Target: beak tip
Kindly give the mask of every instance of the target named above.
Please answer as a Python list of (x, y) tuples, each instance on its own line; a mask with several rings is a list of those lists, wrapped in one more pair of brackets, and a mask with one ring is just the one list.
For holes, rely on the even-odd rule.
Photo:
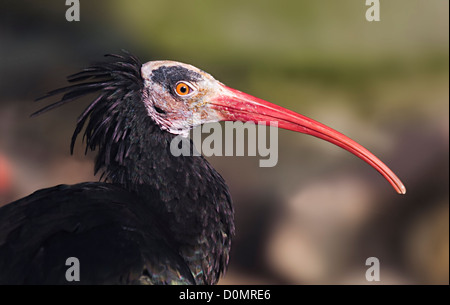
[(406, 194), (406, 187), (402, 184), (400, 187), (399, 192), (398, 190), (399, 194), (403, 195)]

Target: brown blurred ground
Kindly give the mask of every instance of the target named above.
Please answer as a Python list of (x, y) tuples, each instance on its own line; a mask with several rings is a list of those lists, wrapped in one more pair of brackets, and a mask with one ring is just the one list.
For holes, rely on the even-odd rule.
[(353, 156), (327, 143), (287, 131), (279, 131), (279, 162), (275, 168), (260, 168), (255, 157), (215, 157), (210, 159), (229, 184), (236, 207), (237, 230), (229, 271), (221, 283), (280, 283), (297, 284), (348, 283), (365, 284), (365, 260), (373, 255), (381, 261), (381, 283), (418, 284), (448, 284), (449, 280), (449, 138), (448, 1), (382, 1), (381, 22), (369, 24), (364, 18), (366, 8), (363, 1), (282, 1), (272, 2), (256, 1), (196, 2), (176, 1), (110, 1), (82, 2), (81, 21), (77, 23), (66, 22), (64, 1), (20, 1), (0, 2), (0, 205), (25, 196), (40, 188), (97, 179), (92, 174), (93, 154), (84, 155), (84, 149), (79, 142), (72, 157), (69, 153), (69, 145), (76, 118), (87, 102), (78, 102), (33, 119), (28, 116), (40, 107), (32, 101), (44, 93), (65, 84), (64, 77), (107, 53), (128, 49), (144, 60), (171, 59), (190, 63), (207, 71), (228, 85), (307, 115), (343, 132), (371, 150), (399, 175), (407, 187), (406, 196), (398, 196), (375, 171)]

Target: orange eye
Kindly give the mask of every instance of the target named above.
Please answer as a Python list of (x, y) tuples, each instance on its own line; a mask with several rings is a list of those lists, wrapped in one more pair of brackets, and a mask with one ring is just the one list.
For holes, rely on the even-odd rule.
[(193, 90), (187, 83), (183, 82), (179, 82), (176, 86), (175, 90), (178, 95), (181, 96), (185, 96), (191, 93)]

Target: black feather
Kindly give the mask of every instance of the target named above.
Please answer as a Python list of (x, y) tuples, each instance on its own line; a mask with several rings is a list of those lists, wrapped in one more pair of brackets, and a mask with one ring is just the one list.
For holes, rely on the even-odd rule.
[(80, 263), (80, 284), (135, 284), (139, 283), (166, 284), (196, 284), (187, 265), (177, 252), (174, 241), (162, 224), (138, 197), (117, 186), (104, 183), (84, 183), (71, 186), (61, 185), (52, 188), (40, 190), (29, 196), (10, 204), (0, 209), (0, 284), (70, 284), (65, 277), (67, 267), (65, 262), (68, 257), (76, 257)]

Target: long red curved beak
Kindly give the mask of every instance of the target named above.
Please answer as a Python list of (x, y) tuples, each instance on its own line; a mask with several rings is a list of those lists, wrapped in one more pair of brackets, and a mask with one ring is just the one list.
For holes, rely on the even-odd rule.
[(231, 88), (221, 84), (222, 88), (221, 93), (210, 102), (211, 107), (219, 111), (222, 116), (224, 121), (251, 121), (256, 123), (264, 121), (267, 126), (271, 122), (277, 122), (278, 127), (311, 135), (322, 139), (332, 143), (352, 153), (366, 162), (384, 176), (399, 194), (406, 194), (406, 188), (398, 177), (381, 161), (369, 151), (362, 146), (346, 136), (323, 124), (297, 113)]

